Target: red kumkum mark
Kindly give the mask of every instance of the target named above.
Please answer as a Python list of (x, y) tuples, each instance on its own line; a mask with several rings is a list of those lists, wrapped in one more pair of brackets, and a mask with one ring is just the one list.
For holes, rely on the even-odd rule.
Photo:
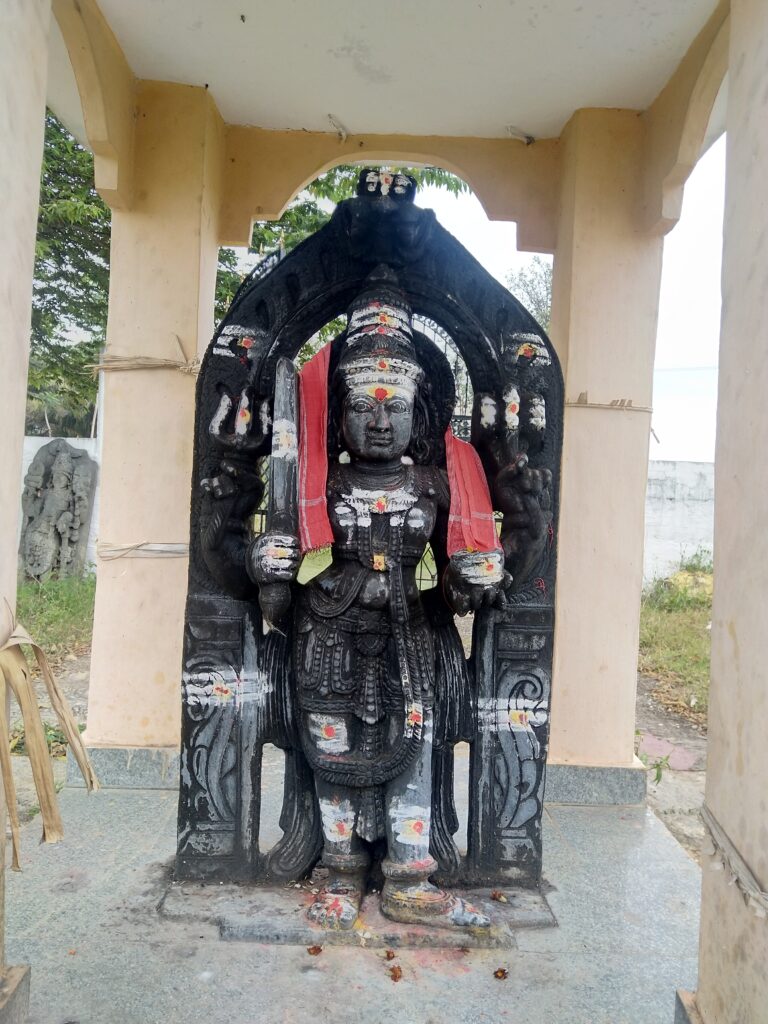
[(410, 867), (415, 870), (424, 869), (422, 868), (431, 867), (434, 862), (431, 857), (428, 857), (423, 859), (410, 862)]
[(337, 896), (331, 903), (327, 905), (327, 914), (335, 916), (340, 916), (344, 909), (343, 905)]
[(324, 738), (329, 739), (335, 738), (336, 734), (336, 728), (332, 725), (328, 724), (323, 726), (322, 730), (322, 734)]
[(380, 402), (384, 401), (388, 395), (388, 389), (381, 387), (377, 387), (374, 392), (374, 397)]

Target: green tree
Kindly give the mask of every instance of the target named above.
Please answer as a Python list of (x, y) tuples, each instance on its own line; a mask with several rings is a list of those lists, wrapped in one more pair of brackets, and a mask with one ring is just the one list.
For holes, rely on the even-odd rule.
[(535, 255), (528, 265), (515, 272), (510, 272), (507, 276), (507, 285), (512, 292), (534, 317), (545, 331), (549, 330), (551, 315), (553, 265), (551, 258)]
[(93, 158), (66, 130), (52, 113), (47, 112), (34, 269), (27, 430), (34, 433), (70, 433), (90, 423), (97, 387), (87, 364), (95, 362), (105, 337), (109, 270), (110, 212), (93, 187)]

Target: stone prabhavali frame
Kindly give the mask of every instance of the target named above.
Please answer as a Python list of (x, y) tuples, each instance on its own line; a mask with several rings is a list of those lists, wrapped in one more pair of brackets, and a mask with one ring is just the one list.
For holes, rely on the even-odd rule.
[[(245, 570), (245, 524), (262, 500), (264, 461), (270, 453), (272, 402), (278, 358), (294, 359), (308, 338), (348, 308), (375, 266), (393, 267), (416, 317), (431, 319), (450, 336), (465, 362), (476, 397), (471, 436), (488, 477), (495, 508), (504, 513), (501, 537), (513, 582), (506, 609), (484, 608), (476, 612), (469, 672), (473, 696), (465, 714), (445, 703), (455, 722), (441, 731), (448, 741), (436, 744), (433, 756), (433, 828), (430, 848), (442, 883), (538, 885), (541, 869), (541, 818), (550, 706), (559, 458), (561, 449), (563, 389), (557, 357), (543, 331), (519, 302), (437, 223), (433, 213), (410, 204), (362, 196), (340, 203), (328, 224), (282, 259), (269, 257), (245, 280), (206, 353), (198, 382), (192, 493), (189, 584), (184, 637), (182, 754), (177, 876), (281, 882), (303, 877), (320, 856), (321, 828), (311, 772), (301, 748), (295, 722), (289, 644), (280, 631), (264, 634), (256, 592)], [(525, 461), (552, 482), (536, 497), (545, 530), (537, 540), (521, 546), (506, 521), (515, 519), (505, 486)], [(280, 824), (284, 837), (269, 851), (259, 846), (262, 747), (269, 742), (285, 750), (285, 790)], [(461, 858), (452, 839), (458, 827), (453, 800), (453, 744), (463, 738), (471, 745), (468, 852)], [(225, 461), (238, 485), (231, 493), (212, 496), (210, 484)], [(431, 343), (413, 324), (421, 362), (429, 368)]]

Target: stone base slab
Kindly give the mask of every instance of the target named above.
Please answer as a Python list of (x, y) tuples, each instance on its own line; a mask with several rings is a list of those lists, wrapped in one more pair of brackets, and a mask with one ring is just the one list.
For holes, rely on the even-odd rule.
[(383, 916), (379, 908), (379, 893), (366, 895), (356, 927), (348, 931), (329, 930), (308, 920), (306, 912), (318, 890), (318, 884), (311, 881), (280, 888), (267, 888), (172, 881), (158, 907), (159, 913), (167, 919), (181, 922), (215, 924), (224, 940), (300, 946), (348, 945), (377, 948), (516, 948), (516, 932), (522, 929), (543, 928), (557, 925), (544, 895), (534, 890), (505, 890), (506, 903), (491, 899), (491, 890), (451, 890), (455, 895), (464, 897), (491, 917), (491, 928), (473, 929), (433, 927), (396, 923)]
[[(600, 767), (564, 764), (549, 764), (546, 770), (545, 801), (550, 803), (592, 805), (638, 804), (645, 802), (647, 774), (645, 767), (638, 762), (637, 767)], [(147, 748), (89, 747), (88, 751), (101, 785), (106, 788), (168, 789), (177, 790), (179, 785), (179, 751), (175, 748)], [(67, 786), (83, 787), (84, 783), (73, 757), (68, 752), (67, 763)]]
[(23, 1024), (27, 1021), (29, 1008), (30, 966), (11, 966), (5, 968), (0, 974), (0, 1024)]
[(624, 767), (609, 766), (601, 767), (565, 764), (547, 764), (546, 771), (544, 799), (546, 803), (593, 805), (641, 804), (645, 802), (647, 786), (647, 769), (639, 761), (636, 766)]
[[(132, 789), (162, 789), (179, 790), (180, 757), (178, 748), (98, 747), (88, 747), (88, 753), (101, 786), (105, 788)], [(68, 750), (66, 785), (84, 788), (84, 782), (72, 753)]]

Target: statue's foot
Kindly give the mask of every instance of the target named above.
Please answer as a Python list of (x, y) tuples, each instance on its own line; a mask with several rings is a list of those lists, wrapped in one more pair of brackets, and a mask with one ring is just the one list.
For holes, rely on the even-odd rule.
[(347, 930), (353, 927), (357, 919), (362, 898), (362, 882), (335, 879), (329, 881), (316, 897), (307, 912), (307, 917), (312, 921), (328, 929)]
[(446, 892), (427, 881), (423, 881), (407, 885), (398, 884), (392, 880), (387, 880), (382, 892), (381, 907), (383, 913), (389, 918), (403, 923), (420, 924), (441, 927), (486, 928), (490, 926), (490, 918), (469, 902)]

